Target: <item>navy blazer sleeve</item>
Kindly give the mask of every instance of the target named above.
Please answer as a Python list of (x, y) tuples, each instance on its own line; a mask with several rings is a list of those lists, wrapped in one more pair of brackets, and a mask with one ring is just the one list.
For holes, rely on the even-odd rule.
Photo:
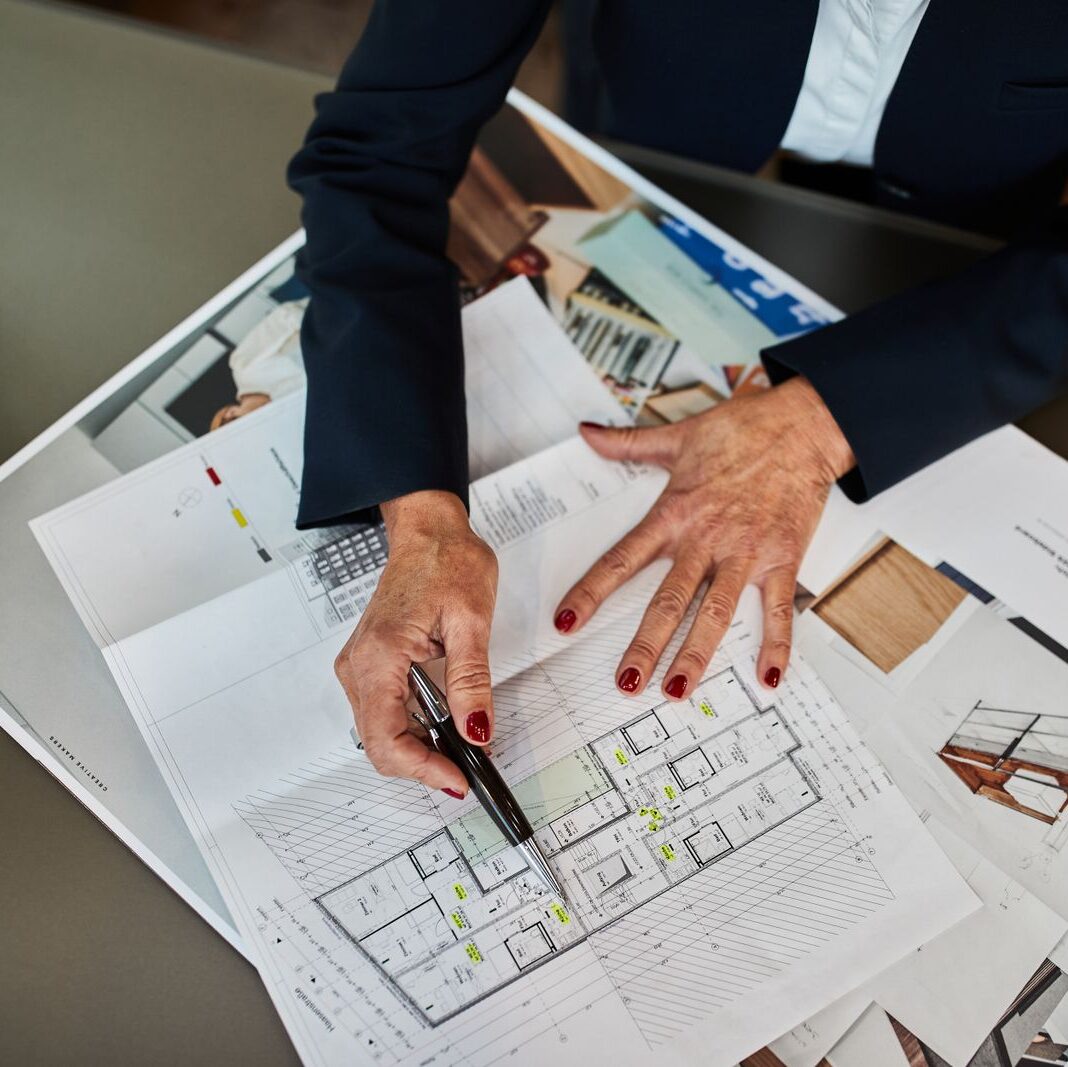
[(833, 325), (763, 351), (762, 357), (773, 383), (797, 373), (807, 376), (834, 416), (858, 459), (856, 468), (839, 483), (853, 501), (863, 501), (969, 441), (1041, 406), (1068, 386), (1068, 206), (1062, 206), (1003, 249), (954, 276), (904, 292)]
[(500, 108), (518, 67), (544, 23), (550, 0), (513, 0), (491, 4), (470, 0), (377, 0), (362, 38), (342, 71), (336, 89), (316, 98), (316, 117), (288, 172), (289, 184), (302, 195), (307, 242), (298, 257), (298, 273), (312, 294), (301, 335), (308, 382), (303, 483), (298, 518), (299, 527), (373, 519), (377, 503), (418, 489), (450, 489), (466, 501), (468, 485), (463, 363), (457, 275), (444, 253), (448, 230), (448, 200), (462, 175), (479, 128)]

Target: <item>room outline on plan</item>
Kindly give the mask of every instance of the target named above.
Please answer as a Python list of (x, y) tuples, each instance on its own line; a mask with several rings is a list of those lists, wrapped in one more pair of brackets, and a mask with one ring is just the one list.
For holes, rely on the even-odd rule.
[(437, 1026), (591, 937), (813, 805), (824, 802), (800, 753), (802, 742), (776, 704), (761, 708), (731, 666), (703, 680), (685, 702), (661, 702), (558, 760), (516, 786), (517, 797), (531, 815), (537, 839), (568, 893), (567, 905), (546, 895), (479, 808), (467, 811), (403, 851), (313, 898), (317, 908), (361, 953), (426, 1026)]

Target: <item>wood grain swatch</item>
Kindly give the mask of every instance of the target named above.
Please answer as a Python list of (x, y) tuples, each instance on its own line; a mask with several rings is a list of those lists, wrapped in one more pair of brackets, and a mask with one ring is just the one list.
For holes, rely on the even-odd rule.
[(963, 589), (894, 542), (886, 538), (814, 604), (812, 610), (842, 637), (883, 671), (890, 672), (930, 639), (967, 595)]

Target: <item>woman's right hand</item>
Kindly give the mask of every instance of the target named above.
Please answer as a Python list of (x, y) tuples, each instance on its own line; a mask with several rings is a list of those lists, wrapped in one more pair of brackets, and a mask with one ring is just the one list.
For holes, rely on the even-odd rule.
[(350, 701), (360, 738), (370, 761), (382, 775), (414, 779), (457, 796), (465, 795), (469, 785), (457, 766), (410, 733), (406, 703), (409, 693), (408, 666), (445, 656), (445, 690), (456, 726), (473, 744), (487, 745), (493, 733), (493, 713), (488, 647), (497, 586), (497, 560), (492, 550), (471, 528), (463, 502), (453, 493), (427, 490), (385, 502), (381, 508), (389, 540), (389, 558), (374, 594), (356, 629), (335, 661), (335, 672)]

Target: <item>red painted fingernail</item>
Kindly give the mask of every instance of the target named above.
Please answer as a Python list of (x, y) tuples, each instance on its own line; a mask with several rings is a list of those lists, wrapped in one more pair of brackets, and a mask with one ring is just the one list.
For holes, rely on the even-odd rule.
[(665, 686), (665, 692), (670, 696), (676, 699), (682, 698), (686, 691), (688, 683), (687, 679), (683, 674), (679, 674), (672, 677)]
[(620, 675), (618, 681), (619, 688), (627, 692), (633, 692), (638, 688), (640, 681), (640, 672), (635, 667), (628, 667)]
[(565, 608), (558, 613), (554, 621), (554, 625), (560, 632), (565, 633), (569, 632), (574, 625), (577, 619), (575, 612), (571, 609)]
[(489, 740), (490, 733), (489, 718), (487, 712), (482, 709), (469, 713), (465, 721), (465, 729), (468, 737), (477, 742), (483, 744)]
[(764, 683), (771, 688), (776, 688), (780, 683), (781, 673), (778, 667), (771, 667), (766, 672), (764, 676)]
[(460, 793), (449, 788), (442, 788), (442, 792), (446, 793), (446, 794), (455, 799), (460, 800), (464, 799), (464, 795)]
[(603, 424), (596, 422), (583, 420), (579, 423), (580, 428), (585, 428), (602, 429), (607, 428)]

